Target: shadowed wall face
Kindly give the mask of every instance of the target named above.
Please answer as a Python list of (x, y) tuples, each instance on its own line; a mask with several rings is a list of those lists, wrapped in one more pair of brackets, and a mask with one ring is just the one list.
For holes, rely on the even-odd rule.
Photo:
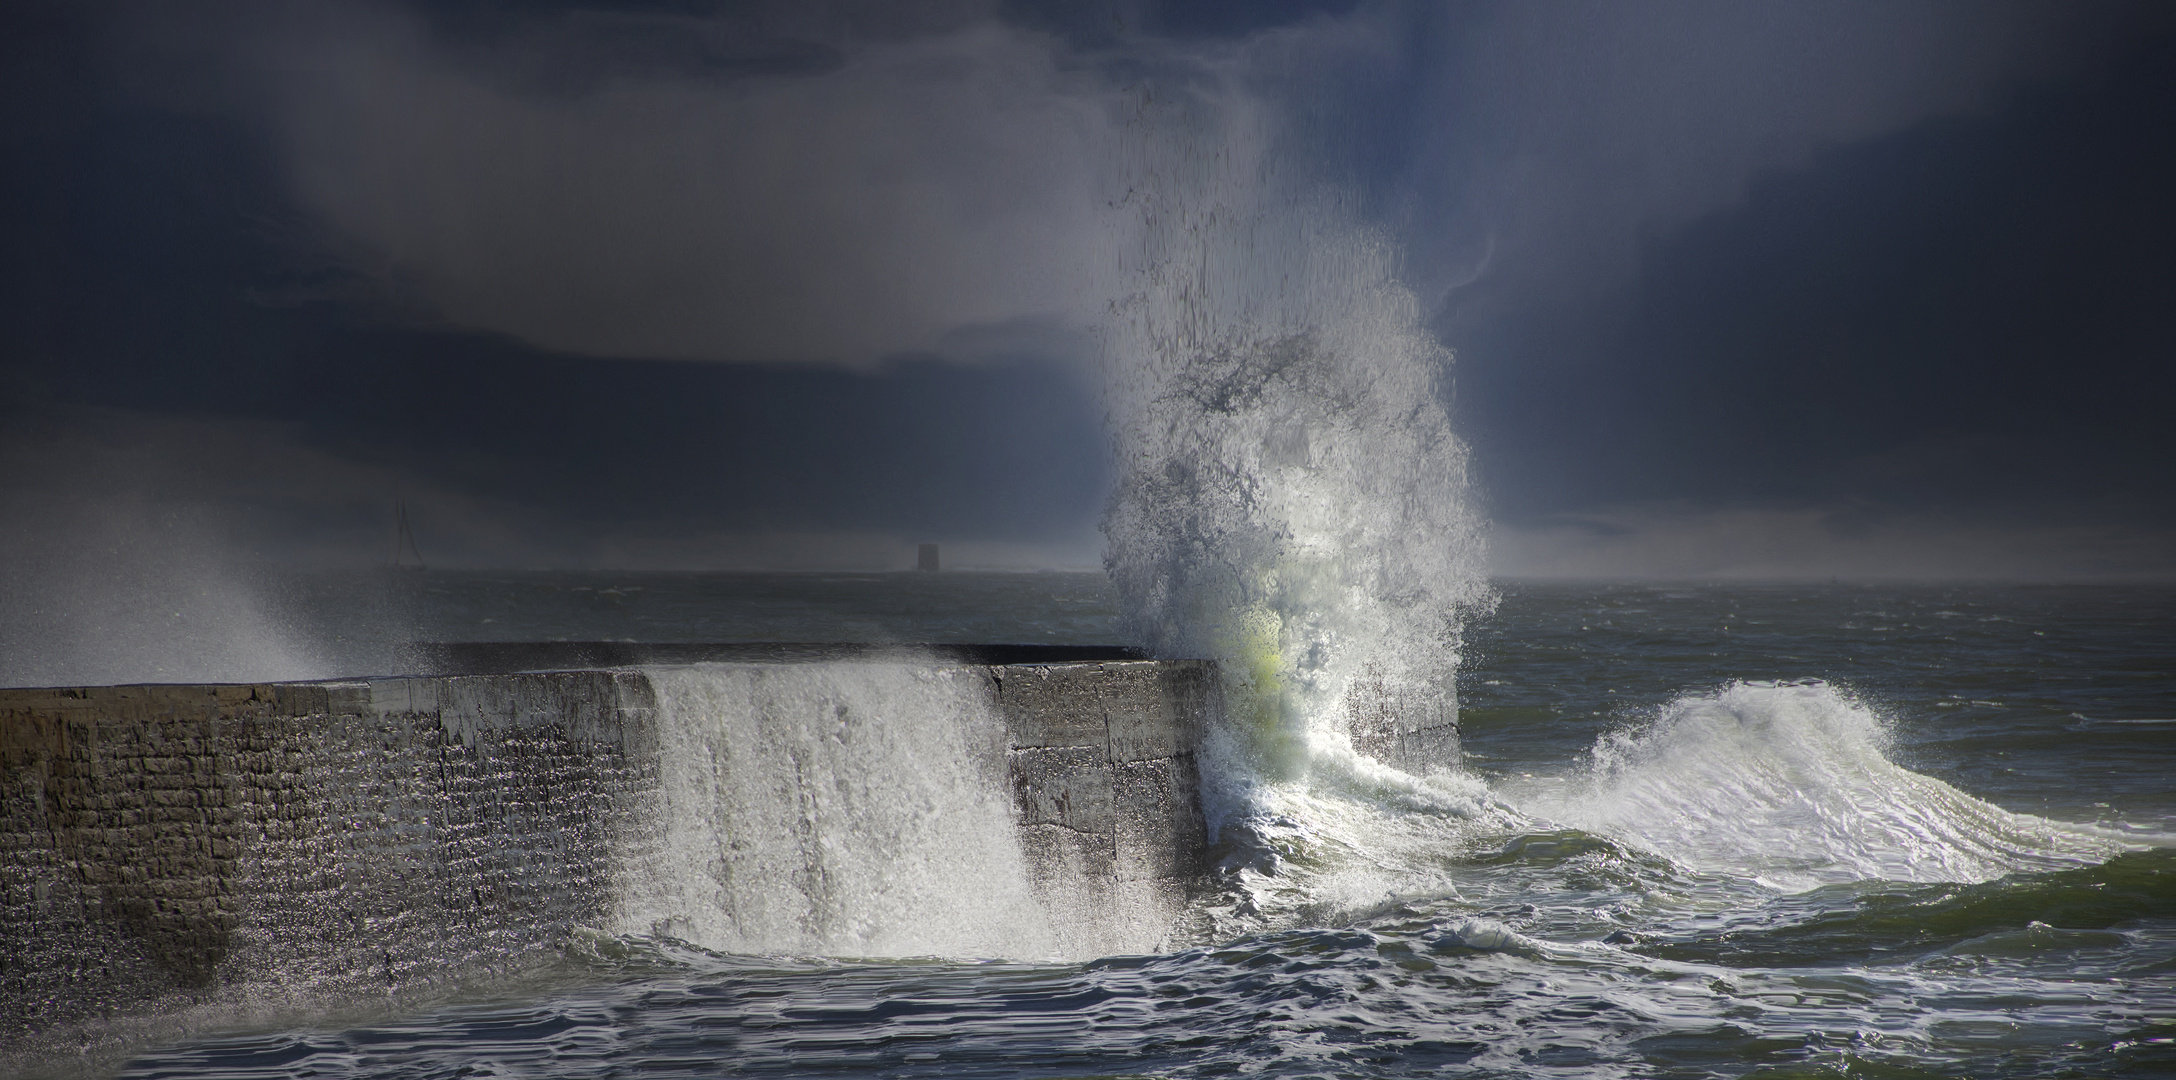
[(243, 990), (274, 1000), (382, 991), (475, 968), (485, 972), (517, 964), (599, 910), (610, 882), (610, 851), (626, 836), (631, 797), (655, 783), (655, 750), (642, 744), (652, 706), (639, 675), (603, 672), (504, 680), (13, 690), (0, 699), (8, 756), (6, 927), (8, 1043), (60, 1041), (81, 1020), (217, 1001)]
[[(1212, 671), (1195, 661), (997, 667), (848, 662), (725, 665), (251, 686), (164, 686), (0, 691), (5, 821), (0, 821), (0, 1045), (24, 1054), (123, 1039), (188, 1021), (175, 1011), (192, 1006), (220, 1015), (396, 992), (519, 970), (547, 960), (587, 928), (628, 935), (666, 933), (712, 947), (801, 954), (1089, 956), (1155, 950), (1199, 932), (1180, 917), (1209, 870), (1193, 750), (1216, 708)], [(739, 770), (722, 789), (712, 765), (730, 758)], [(979, 868), (969, 880), (944, 877), (960, 858)], [(949, 919), (924, 908), (981, 902)]]

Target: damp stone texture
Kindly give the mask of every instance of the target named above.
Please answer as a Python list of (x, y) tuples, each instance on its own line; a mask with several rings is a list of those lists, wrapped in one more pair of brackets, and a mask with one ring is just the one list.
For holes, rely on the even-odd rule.
[(1014, 790), (1016, 826), (1040, 901), (1073, 954), (1156, 951), (1188, 940), (1190, 907), (1210, 872), (1197, 766), (1198, 744), (1218, 705), (1214, 667), (1205, 661), (1137, 661), (1093, 664), (999, 667), (989, 669), (1008, 732), (1007, 771)]
[(1461, 757), (1455, 693), (1444, 687), (1433, 687), (1423, 694), (1391, 687), (1379, 673), (1367, 672), (1353, 682), (1345, 701), (1346, 717), (1354, 748), (1371, 758), (1417, 776), (1427, 776), (1457, 769)]
[[(118, 1019), (249, 1002), (258, 1006), (389, 995), (514, 972), (553, 958), (575, 934), (608, 921), (626, 864), (648, 850), (660, 773), (659, 709), (649, 673), (632, 668), (279, 684), (0, 689), (0, 1063), (92, 1043)], [(1215, 708), (1213, 668), (1198, 660), (979, 666), (1007, 724), (1006, 771), (1032, 887), (1071, 941), (1119, 952), (1166, 946), (1208, 871), (1194, 752)]]
[(60, 1036), (88, 1022), (244, 994), (260, 999), (379, 992), (448, 975), (517, 965), (597, 908), (617, 842), (618, 806), (653, 782), (656, 766), (648, 684), (639, 672), (597, 671), (487, 677), (228, 686), (143, 686), (0, 691), (0, 800), (0, 1046)]

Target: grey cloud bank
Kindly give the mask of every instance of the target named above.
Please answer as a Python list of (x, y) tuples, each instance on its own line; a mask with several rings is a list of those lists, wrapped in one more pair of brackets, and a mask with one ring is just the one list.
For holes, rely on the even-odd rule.
[(454, 325), (512, 335), (542, 348), (603, 356), (869, 364), (894, 353), (933, 350), (963, 330), (1039, 319), (1079, 326), (1095, 315), (1095, 255), (1102, 244), (1117, 95), (1088, 73), (1061, 68), (1055, 42), (992, 23), (854, 49), (829, 71), (712, 79), (637, 71), (577, 94), (527, 89), (464, 65), (413, 22), (385, 14), (273, 45), (283, 103), (279, 119), (298, 195), (367, 265)]
[[(1322, 220), (1373, 230), (1456, 357), (1443, 388), (1493, 504), (1496, 566), (1510, 573), (1802, 576), (2145, 576), (2174, 574), (2166, 427), (2165, 250), (2176, 234), (2148, 179), (2167, 164), (2169, 20), (2143, 5), (1773, 4), (804, 5), (356, 3), (221, 6), (184, 18), (159, 5), (24, 5), (8, 17), (5, 342), (8, 498), (81, 508), (12, 542), (52, 551), (143, 490), (177, 513), (120, 518), (246, 523), (187, 549), (337, 566), (375, 559), (394, 499), (406, 500), (442, 560), (455, 565), (877, 565), (921, 539), (1001, 565), (1093, 565), (1109, 469), (1098, 368), (1111, 315), (1172, 223), (1247, 221), (1212, 276), (1264, 295)], [(1176, 216), (1143, 213), (1147, 177)]]

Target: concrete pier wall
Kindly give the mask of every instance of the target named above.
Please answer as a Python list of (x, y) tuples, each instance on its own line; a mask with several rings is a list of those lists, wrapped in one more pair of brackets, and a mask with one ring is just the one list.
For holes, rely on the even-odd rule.
[[(107, 1018), (241, 995), (375, 992), (536, 963), (578, 928), (605, 925), (629, 860), (643, 858), (658, 802), (660, 717), (651, 675), (636, 668), (255, 685), (0, 689), (0, 1046), (63, 1043)], [(1034, 888), (1075, 945), (1103, 952), (1147, 951), (1167, 943), (1207, 870), (1194, 750), (1217, 704), (1212, 666), (1196, 661), (965, 665), (939, 659), (979, 682), (1006, 722), (1006, 741), (989, 775), (1006, 777)]]

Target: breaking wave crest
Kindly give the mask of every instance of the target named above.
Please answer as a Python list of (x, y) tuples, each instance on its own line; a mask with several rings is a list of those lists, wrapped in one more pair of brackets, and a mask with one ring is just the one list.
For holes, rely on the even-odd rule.
[(1536, 793), (1518, 803), (1532, 813), (1642, 847), (1688, 867), (1750, 875), (1789, 890), (1851, 880), (1983, 882), (2016, 871), (2051, 870), (2101, 861), (2130, 846), (2080, 827), (2002, 809), (1891, 761), (1888, 731), (1872, 709), (1829, 684), (1737, 682), (1712, 693), (1680, 697), (1644, 726), (1606, 736), (1594, 747), (1589, 767), (1559, 794)]

